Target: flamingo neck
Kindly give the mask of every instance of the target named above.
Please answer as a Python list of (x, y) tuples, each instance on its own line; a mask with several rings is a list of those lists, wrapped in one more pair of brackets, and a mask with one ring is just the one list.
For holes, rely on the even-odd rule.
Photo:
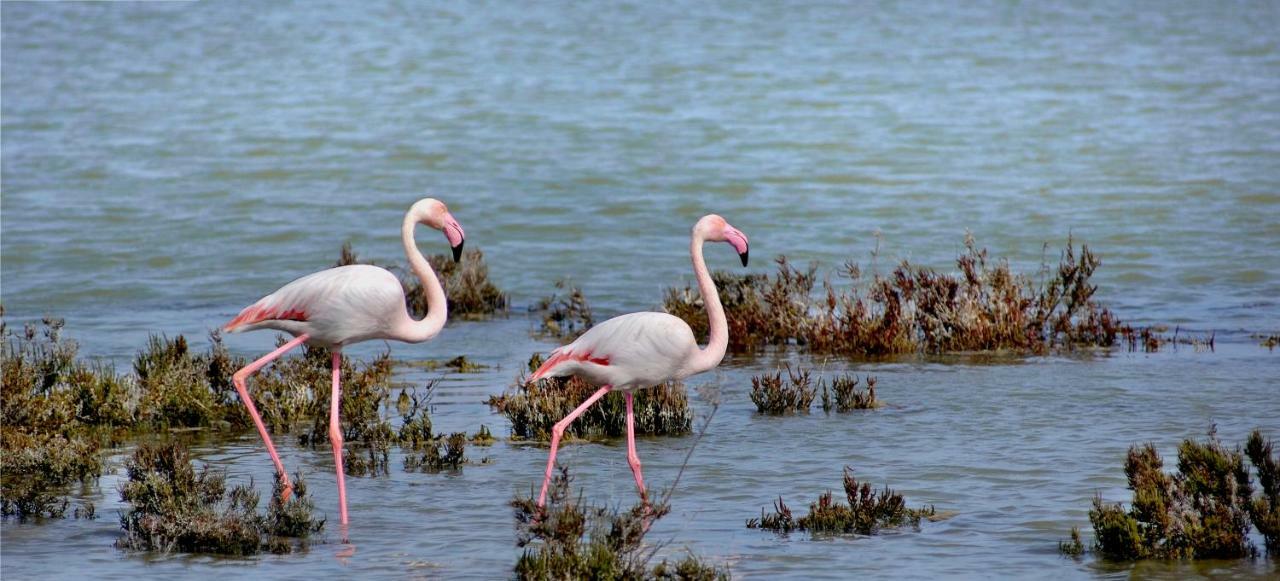
[(404, 249), (412, 271), (419, 280), (426, 295), (428, 308), (426, 316), (420, 320), (413, 320), (407, 311), (403, 320), (396, 330), (396, 339), (412, 343), (429, 340), (439, 333), (447, 319), (447, 300), (443, 289), (435, 272), (417, 247), (414, 235), (415, 228), (420, 218), (412, 209), (405, 217), (402, 227), (402, 238)]
[(704, 236), (699, 232), (695, 232), (692, 237), (690, 251), (695, 275), (708, 317), (710, 330), (709, 342), (705, 348), (699, 349), (690, 362), (691, 374), (707, 371), (719, 365), (726, 352), (728, 341), (727, 320), (715, 285), (707, 268), (703, 255)]

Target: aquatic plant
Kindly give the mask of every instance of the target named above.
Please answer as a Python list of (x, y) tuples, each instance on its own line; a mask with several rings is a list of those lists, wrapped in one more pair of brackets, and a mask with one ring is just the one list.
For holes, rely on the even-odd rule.
[[(63, 518), (70, 508), (69, 485), (98, 477), (102, 473), (101, 437), (94, 428), (98, 422), (128, 421), (129, 415), (123, 412), (125, 388), (109, 367), (85, 364), (76, 360), (77, 344), (60, 336), (64, 323), (61, 319), (45, 318), (39, 331), (35, 324), (26, 324), (18, 335), (1, 322), (0, 343), (0, 515), (24, 520), (30, 518)], [(92, 515), (92, 506), (85, 504), (71, 512), (76, 516)]]
[(1078, 527), (1072, 527), (1069, 540), (1059, 542), (1059, 552), (1064, 555), (1074, 557), (1079, 557), (1083, 555), (1085, 550), (1081, 535)]
[(402, 422), (397, 437), (402, 448), (414, 449), (434, 439), (432, 428), (432, 422), (428, 410), (430, 395), (437, 382), (431, 380), (426, 387), (422, 397), (415, 393), (411, 395), (402, 390), (398, 407), (402, 417)]
[(1274, 550), (1276, 525), (1280, 518), (1276, 511), (1277, 483), (1276, 459), (1259, 431), (1252, 433), (1245, 447), (1263, 485), (1263, 495), (1252, 499), (1252, 483), (1241, 452), (1223, 447), (1212, 428), (1205, 442), (1186, 439), (1179, 445), (1177, 472), (1171, 474), (1164, 472), (1162, 459), (1152, 444), (1130, 447), (1125, 464), (1125, 473), (1134, 496), (1128, 511), (1120, 504), (1107, 504), (1098, 495), (1088, 516), (1095, 532), (1094, 549), (1102, 557), (1113, 560), (1239, 558), (1257, 554), (1248, 537), (1250, 519), (1267, 540), (1269, 551)]
[(1260, 495), (1252, 499), (1247, 508), (1253, 524), (1264, 538), (1265, 547), (1270, 556), (1280, 556), (1280, 457), (1273, 453), (1273, 441), (1264, 438), (1260, 430), (1255, 429), (1250, 435), (1245, 444), (1245, 454), (1253, 466), (1261, 487)]
[(137, 420), (156, 427), (178, 426), (185, 427), (209, 426), (233, 418), (242, 423), (243, 412), (237, 399), (231, 379), (235, 370), (247, 364), (244, 360), (231, 357), (223, 345), (220, 334), (216, 331), (210, 334), (211, 344), (210, 351), (205, 354), (192, 353), (183, 335), (170, 339), (162, 335), (151, 335), (146, 346), (134, 359), (133, 370), (138, 382), (139, 394), (137, 409)]
[[(797, 345), (811, 352), (853, 355), (877, 355), (902, 353), (995, 350), (1042, 352), (1055, 347), (1112, 346), (1123, 327), (1117, 318), (1093, 299), (1097, 288), (1089, 281), (1101, 262), (1085, 245), (1077, 256), (1073, 240), (1069, 239), (1055, 271), (1042, 285), (1036, 285), (1030, 276), (1013, 274), (1006, 260), (990, 260), (986, 249), (979, 249), (971, 236), (966, 236), (964, 252), (957, 257), (958, 274), (945, 274), (903, 261), (887, 277), (876, 273), (864, 285), (861, 268), (855, 263), (846, 263), (841, 274), (853, 283), (850, 288), (837, 288), (829, 278), (822, 281), (823, 296), (814, 297), (818, 266), (812, 263), (804, 271), (791, 265), (785, 256), (778, 257), (775, 275), (712, 273), (724, 305), (730, 333), (729, 350), (737, 352), (750, 351), (770, 345)], [(663, 309), (689, 323), (697, 337), (706, 337), (708, 329), (697, 291), (689, 285), (666, 290)]]
[(1191, 333), (1183, 334), (1181, 328), (1176, 326), (1172, 335), (1167, 335), (1167, 327), (1161, 326), (1145, 327), (1138, 329), (1123, 325), (1119, 330), (1120, 337), (1130, 351), (1156, 352), (1167, 346), (1171, 346), (1175, 348), (1180, 345), (1190, 346), (1197, 350), (1214, 350), (1215, 346), (1216, 334), (1212, 331), (1205, 335), (1198, 336)]
[(497, 441), (496, 440), (486, 425), (482, 424), (477, 432), (468, 438), (468, 442), (477, 446), (490, 446)]
[(781, 498), (775, 503), (773, 514), (766, 514), (762, 508), (761, 517), (748, 520), (746, 526), (784, 533), (792, 531), (808, 531), (812, 533), (854, 534), (873, 535), (883, 529), (911, 526), (918, 530), (922, 518), (934, 516), (936, 512), (932, 506), (915, 509), (907, 508), (903, 497), (887, 487), (877, 493), (869, 483), (857, 481), (850, 467), (844, 469), (843, 483), (847, 504), (838, 503), (831, 491), (822, 494), (816, 502), (810, 504), (810, 512), (797, 518)]
[(448, 369), (458, 373), (468, 373), (480, 370), (486, 368), (487, 366), (473, 361), (464, 355), (460, 355), (450, 359), (444, 360), (428, 360), (410, 363), (410, 365), (421, 367), (427, 370), (432, 371), (442, 369)]
[(186, 449), (179, 444), (142, 444), (125, 463), (129, 479), (121, 488), (121, 499), (130, 505), (121, 515), (121, 524), (124, 534), (117, 542), (118, 547), (128, 550), (250, 555), (263, 551), (290, 552), (295, 545), (286, 538), (302, 542), (323, 527), (324, 521), (312, 518), (313, 503), (307, 495), (305, 482), (299, 473), (293, 480), (293, 493), (287, 503), (280, 500), (283, 488), (277, 476), (266, 515), (258, 513), (259, 496), (250, 483), (227, 490), (225, 476), (211, 471), (207, 466), (197, 472)]
[[(510, 296), (492, 283), (489, 278), (487, 265), (482, 251), (474, 248), (464, 252), (460, 261), (455, 262), (452, 257), (444, 254), (434, 254), (426, 257), (428, 261), (440, 280), (445, 292), (450, 316), (474, 316), (489, 315), (508, 310)], [(382, 267), (398, 273), (406, 295), (406, 305), (415, 318), (420, 318), (427, 313), (426, 295), (419, 280), (407, 269), (394, 265), (387, 265), (372, 261), (362, 260), (347, 241), (343, 246), (335, 266), (342, 266), (354, 264), (368, 264)]]
[(538, 309), (544, 312), (541, 325), (541, 333), (555, 337), (567, 343), (572, 341), (584, 333), (595, 323), (591, 309), (581, 289), (573, 285), (567, 278), (555, 281), (556, 292), (542, 300)]
[[(547, 378), (531, 384), (526, 383), (526, 373), (522, 372), (513, 386), (500, 395), (491, 396), (486, 403), (506, 416), (510, 422), (513, 437), (523, 439), (550, 440), (551, 428), (597, 389), (579, 378)], [(668, 383), (659, 386), (634, 392), (633, 400), (636, 434), (681, 435), (690, 432), (693, 416), (683, 384)], [(621, 392), (610, 392), (566, 429), (565, 438), (616, 437), (625, 435), (625, 403)], [(543, 361), (540, 354), (534, 354), (528, 363), (528, 374), (537, 369)]]
[(792, 412), (808, 412), (817, 392), (811, 384), (810, 371), (794, 369), (788, 363), (785, 367), (788, 377), (784, 379), (780, 369), (771, 375), (767, 374), (755, 375), (751, 377), (752, 387), (750, 396), (759, 413), (777, 415)]
[(866, 379), (866, 390), (858, 390), (859, 378), (849, 374), (843, 374), (831, 379), (829, 390), (826, 380), (822, 380), (822, 407), (825, 412), (829, 412), (833, 409), (839, 413), (855, 410), (863, 410), (876, 409), (884, 405), (877, 398), (875, 393), (876, 377), (870, 375)]
[(424, 442), (420, 442), (412, 449), (418, 453), (408, 453), (405, 458), (404, 467), (406, 471), (414, 471), (435, 472), (445, 470), (458, 470), (466, 461), (465, 451), (468, 439), (465, 433), (457, 432), (449, 435), (431, 439)]
[(674, 564), (665, 560), (652, 567), (647, 566), (660, 546), (645, 546), (645, 537), (653, 522), (669, 513), (670, 505), (664, 502), (649, 504), (641, 503), (624, 510), (587, 505), (579, 492), (575, 498), (571, 489), (572, 478), (566, 468), (561, 467), (552, 481), (547, 505), (539, 508), (535, 495), (518, 496), (511, 501), (517, 525), (517, 546), (525, 549), (515, 565), (517, 579), (728, 579), (728, 571), (699, 559), (691, 554)]

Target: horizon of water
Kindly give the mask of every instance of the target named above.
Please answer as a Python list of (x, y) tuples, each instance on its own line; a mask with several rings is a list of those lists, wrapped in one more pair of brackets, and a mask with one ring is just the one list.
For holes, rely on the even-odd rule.
[[(835, 268), (849, 259), (885, 273), (901, 259), (951, 272), (966, 234), (1032, 276), (1072, 238), (1100, 255), (1097, 298), (1125, 321), (1218, 334), (1217, 351), (1121, 352), (1040, 357), (913, 357), (889, 361), (819, 361), (797, 353), (727, 358), (724, 371), (692, 381), (720, 385), (724, 400), (658, 533), (747, 577), (861, 574), (918, 576), (1267, 575), (1263, 562), (1119, 566), (1060, 558), (1055, 544), (1084, 518), (1094, 492), (1126, 500), (1121, 461), (1129, 444), (1153, 440), (1165, 453), (1216, 423), (1229, 444), (1255, 426), (1280, 436), (1280, 364), (1249, 335), (1280, 332), (1280, 7), (1271, 2), (1030, 5), (1001, 1), (966, 3), (618, 3), (589, 9), (555, 1), (511, 9), (488, 1), (432, 5), (387, 0), (367, 3), (0, 3), (0, 298), (9, 324), (60, 315), (85, 356), (126, 364), (151, 333), (186, 334), (195, 348), (241, 308), (296, 277), (332, 265), (346, 240), (365, 258), (401, 264), (399, 221), (411, 202), (428, 194), (446, 200), (515, 306), (507, 319), (452, 323), (437, 341), (417, 346), (369, 344), (349, 352), (359, 358), (387, 348), (401, 361), (464, 355), (493, 367), (476, 375), (399, 371), (411, 386), (444, 375), (433, 418), (449, 430), (508, 427), (480, 402), (505, 388), (528, 355), (554, 346), (529, 335), (538, 322), (523, 313), (565, 276), (581, 287), (598, 316), (659, 307), (663, 288), (690, 280), (687, 232), (699, 215), (718, 212), (750, 236), (755, 263), (743, 270), (727, 248), (708, 248), (710, 267), (738, 272), (772, 272), (774, 255)], [(2, 523), (5, 576), (72, 576), (64, 557), (73, 551), (104, 577), (245, 572), (275, 577), (352, 573), (387, 576), (503, 577), (518, 554), (506, 501), (536, 481), (546, 449), (502, 442), (491, 451), (495, 463), (454, 473), (351, 480), (354, 559), (341, 566), (323, 544), (302, 555), (242, 560), (138, 557), (112, 549), (119, 463), (89, 495), (103, 516), (95, 522)], [(871, 481), (960, 515), (915, 532), (856, 539), (781, 538), (740, 527), (781, 493), (795, 509), (838, 483), (846, 463)], [(850, 416), (760, 417), (747, 400), (748, 377), (784, 362), (877, 375), (890, 410)], [(594, 499), (630, 503), (625, 457), (614, 442), (571, 446), (565, 455)], [(238, 477), (269, 483), (269, 464), (254, 436), (195, 444), (198, 456)], [(691, 439), (657, 438), (640, 443), (647, 477), (668, 484)], [(285, 444), (289, 463), (306, 468), (320, 508), (332, 510), (331, 455)], [(226, 338), (237, 355), (261, 354), (275, 339), (263, 332)], [(445, 253), (442, 237), (420, 229), (423, 252)]]

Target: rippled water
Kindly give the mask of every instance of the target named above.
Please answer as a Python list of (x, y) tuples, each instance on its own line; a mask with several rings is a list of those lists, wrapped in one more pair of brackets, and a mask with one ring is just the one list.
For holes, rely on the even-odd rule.
[[(434, 416), (442, 429), (506, 428), (480, 401), (505, 387), (529, 352), (550, 347), (527, 336), (534, 324), (518, 312), (570, 275), (604, 315), (656, 306), (663, 287), (688, 277), (687, 228), (705, 211), (722, 213), (750, 235), (759, 273), (773, 254), (837, 264), (851, 258), (885, 269), (901, 258), (948, 269), (966, 231), (1028, 272), (1072, 234), (1102, 255), (1098, 296), (1126, 320), (1219, 332), (1218, 351), (1037, 359), (934, 358), (882, 363), (826, 363), (877, 374), (890, 410), (856, 416), (759, 418), (746, 400), (747, 378), (778, 361), (732, 359), (718, 378), (724, 401), (658, 534), (753, 577), (814, 574), (1067, 576), (1130, 571), (1058, 558), (1055, 542), (1084, 520), (1091, 496), (1125, 499), (1121, 461), (1129, 443), (1151, 440), (1166, 451), (1215, 422), (1228, 442), (1258, 425), (1280, 436), (1280, 361), (1246, 335), (1280, 330), (1280, 13), (1272, 2), (1037, 6), (1000, 2), (966, 4), (644, 3), (587, 8), (547, 3), (512, 9), (498, 3), (202, 3), (88, 4), (3, 2), (2, 299), (10, 321), (62, 314), (87, 355), (126, 361), (152, 331), (199, 336), (292, 277), (330, 265), (345, 240), (367, 257), (399, 261), (398, 220), (410, 202), (428, 193), (446, 199), (518, 306), (512, 319), (453, 325), (436, 343), (391, 349), (402, 360), (465, 354), (499, 368), (446, 379)], [(294, 577), (317, 573), (501, 577), (517, 556), (506, 499), (536, 482), (545, 449), (500, 443), (489, 452), (496, 462), (451, 474), (351, 480), (354, 557), (341, 565), (328, 544), (303, 555), (261, 558), (254, 574)], [(782, 539), (741, 526), (780, 493), (795, 507), (838, 483), (842, 465), (959, 516), (916, 532), (853, 540)], [(243, 572), (242, 562), (202, 558), (143, 559), (113, 550), (116, 473), (95, 492), (102, 520), (3, 526), (4, 576), (67, 575), (66, 555), (83, 555), (76, 568), (106, 575)], [(629, 503), (632, 493), (622, 448), (615, 443), (573, 446), (565, 453), (591, 498)], [(255, 438), (201, 445), (204, 460), (269, 482), (269, 465)], [(647, 478), (656, 486), (669, 484), (691, 438), (642, 441)], [(286, 448), (289, 465), (306, 468), (322, 508), (334, 505), (328, 452)], [(1275, 573), (1258, 562), (1141, 568), (1155, 575)], [(273, 341), (265, 333), (229, 339), (239, 353), (257, 354)], [(712, 267), (733, 268), (734, 256), (711, 250)], [(421, 234), (424, 250), (444, 252), (443, 241)], [(420, 384), (432, 375), (405, 369), (405, 380)]]

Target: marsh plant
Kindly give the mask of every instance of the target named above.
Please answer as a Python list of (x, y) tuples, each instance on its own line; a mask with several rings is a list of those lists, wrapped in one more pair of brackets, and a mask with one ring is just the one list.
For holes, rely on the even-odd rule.
[[(446, 296), (450, 316), (475, 317), (505, 312), (509, 305), (509, 296), (495, 285), (489, 278), (488, 268), (482, 251), (473, 248), (464, 252), (460, 261), (455, 262), (450, 255), (434, 254), (427, 257), (428, 261), (440, 280)], [(397, 273), (405, 292), (407, 305), (414, 318), (420, 318), (427, 313), (426, 296), (419, 280), (409, 269), (361, 259), (348, 242), (343, 245), (336, 266), (356, 264), (369, 264), (383, 267)]]
[(405, 471), (437, 472), (445, 470), (459, 470), (467, 460), (465, 453), (468, 439), (464, 432), (456, 432), (448, 435), (421, 442), (411, 449), (407, 449), (404, 464)]
[(566, 468), (561, 467), (551, 483), (547, 505), (539, 508), (534, 495), (518, 496), (511, 502), (516, 520), (518, 546), (524, 549), (514, 568), (518, 579), (562, 579), (707, 580), (728, 578), (728, 571), (699, 559), (691, 554), (676, 562), (663, 561), (649, 566), (662, 544), (646, 543), (646, 536), (653, 522), (668, 514), (671, 507), (665, 502), (650, 504), (640, 503), (626, 510), (587, 505), (580, 491), (575, 495), (572, 489), (572, 478)]
[[(491, 396), (486, 403), (510, 419), (513, 437), (528, 440), (550, 440), (551, 428), (598, 389), (577, 377), (544, 379), (531, 384), (526, 383), (526, 372), (521, 372), (513, 386), (500, 395)], [(684, 435), (691, 430), (693, 415), (684, 386), (679, 383), (667, 383), (659, 386), (634, 392), (635, 430), (637, 434), (660, 435)], [(610, 392), (565, 429), (565, 438), (618, 437), (625, 435), (625, 404), (622, 392)], [(537, 370), (544, 359), (536, 353), (527, 364), (527, 373)]]
[(810, 505), (808, 514), (796, 517), (781, 498), (775, 503), (773, 514), (766, 514), (762, 508), (761, 517), (748, 520), (746, 526), (783, 533), (794, 531), (807, 531), (811, 533), (873, 535), (884, 529), (910, 526), (918, 530), (922, 518), (933, 517), (937, 513), (932, 506), (915, 509), (908, 508), (903, 497), (886, 486), (878, 492), (868, 482), (860, 482), (855, 478), (851, 469), (846, 467), (844, 471), (843, 485), (846, 503), (839, 502), (831, 491), (826, 492)]
[[(793, 266), (785, 256), (778, 257), (775, 275), (713, 273), (728, 320), (730, 351), (747, 352), (773, 345), (795, 345), (811, 352), (850, 355), (875, 355), (923, 352), (1006, 350), (1039, 353), (1057, 347), (1112, 346), (1123, 327), (1115, 316), (1093, 299), (1097, 288), (1089, 281), (1101, 262), (1085, 244), (1078, 253), (1070, 238), (1057, 264), (1039, 285), (1028, 275), (1014, 274), (1005, 260), (992, 260), (985, 249), (979, 249), (971, 236), (965, 236), (965, 250), (956, 259), (958, 274), (946, 274), (903, 261), (889, 275), (874, 274), (866, 281), (858, 263), (846, 263), (840, 274), (849, 280), (849, 287), (837, 287), (828, 276), (821, 280), (821, 292), (815, 292), (819, 279), (815, 263), (803, 269)], [(708, 330), (701, 299), (694, 287), (668, 288), (663, 309), (689, 323), (698, 338), (706, 338)]]
[(825, 380), (822, 381), (822, 407), (825, 412), (835, 411), (841, 413), (856, 410), (870, 410), (880, 408), (883, 404), (876, 396), (875, 389), (877, 382), (877, 378), (873, 376), (866, 376), (866, 389), (859, 389), (860, 380), (857, 376), (849, 374), (841, 374), (831, 379), (829, 383)]
[(109, 366), (87, 364), (77, 360), (77, 344), (62, 337), (63, 320), (47, 317), (40, 325), (26, 324), (18, 333), (1, 323), (3, 337), (0, 346), (0, 515), (24, 520), (31, 518), (61, 518), (69, 514), (87, 516), (94, 512), (89, 504), (72, 511), (67, 497), (73, 484), (90, 482), (102, 473), (101, 443), (111, 438), (100, 427), (127, 424), (133, 419), (133, 407), (128, 400), (137, 393), (135, 387), (115, 374)]
[(788, 364), (784, 367), (786, 374), (779, 370), (772, 374), (755, 375), (751, 378), (752, 388), (750, 396), (759, 414), (780, 415), (791, 413), (808, 413), (816, 396), (821, 393), (822, 408), (824, 412), (835, 411), (841, 413), (854, 410), (876, 409), (884, 405), (875, 396), (876, 377), (866, 377), (866, 389), (859, 389), (860, 379), (856, 376), (846, 373), (830, 378), (819, 378), (815, 383), (809, 370), (793, 368)]
[(787, 376), (783, 378), (782, 369), (772, 374), (764, 374), (751, 376), (752, 388), (750, 396), (759, 413), (777, 415), (796, 412), (807, 413), (817, 393), (817, 389), (813, 386), (810, 370), (793, 369), (788, 363), (785, 367)]
[(587, 331), (594, 323), (594, 318), (590, 307), (581, 289), (566, 279), (561, 279), (555, 282), (556, 292), (542, 300), (538, 309), (543, 312), (541, 327), (541, 333), (550, 336), (555, 337), (566, 343), (572, 341)]
[(323, 528), (324, 520), (312, 517), (313, 503), (307, 495), (305, 482), (299, 473), (293, 480), (293, 493), (287, 501), (281, 501), (282, 485), (277, 477), (266, 513), (260, 513), (258, 507), (260, 499), (251, 483), (228, 488), (224, 475), (211, 470), (206, 466), (197, 472), (186, 449), (178, 444), (142, 444), (126, 463), (128, 479), (121, 488), (121, 499), (129, 506), (121, 515), (121, 526), (125, 534), (116, 542), (119, 548), (142, 551), (204, 553), (228, 555), (252, 555), (263, 551), (288, 552), (305, 545), (307, 539)]
[[(1134, 496), (1128, 510), (1119, 504), (1109, 504), (1096, 496), (1089, 516), (1094, 532), (1093, 550), (1106, 559), (1124, 561), (1142, 559), (1220, 559), (1248, 557), (1258, 553), (1248, 536), (1251, 521), (1265, 540), (1268, 552), (1274, 555), (1278, 548), (1277, 525), (1280, 521), (1277, 459), (1273, 452), (1272, 443), (1255, 430), (1246, 442), (1246, 453), (1226, 448), (1211, 429), (1207, 440), (1200, 442), (1187, 438), (1179, 445), (1177, 471), (1171, 474), (1164, 471), (1163, 460), (1152, 444), (1130, 447), (1125, 464), (1125, 473)], [(1249, 471), (1244, 464), (1246, 455), (1253, 465), (1262, 486), (1261, 494), (1255, 498)]]

